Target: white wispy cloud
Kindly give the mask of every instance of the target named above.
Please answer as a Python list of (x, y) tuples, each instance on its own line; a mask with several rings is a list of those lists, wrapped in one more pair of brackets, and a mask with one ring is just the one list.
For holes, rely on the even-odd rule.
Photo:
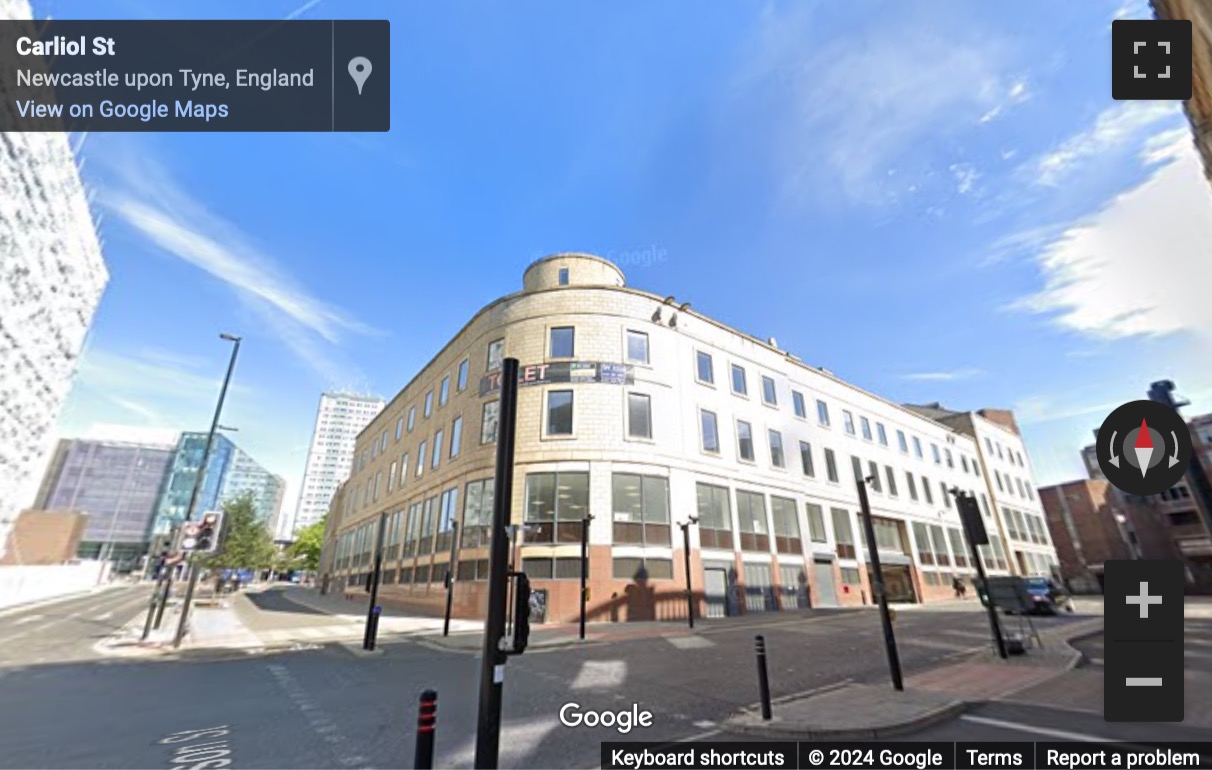
[(982, 124), (990, 123), (1006, 111), (1017, 105), (1021, 104), (1029, 99), (1031, 95), (1025, 78), (1020, 78), (1012, 81), (1005, 89), (999, 101), (995, 104), (980, 117), (978, 122)]
[(965, 195), (973, 191), (976, 183), (980, 175), (971, 163), (958, 163), (950, 165), (949, 170), (952, 172), (956, 182), (956, 189), (961, 195)]
[[(812, 13), (794, 4), (785, 9), (768, 10), (756, 35), (750, 56), (734, 86), (737, 94), (762, 97), (760, 110), (775, 112), (774, 118), (762, 122), (778, 132), (766, 143), (792, 197), (828, 190), (831, 196), (839, 192), (853, 202), (886, 203), (922, 175), (930, 161), (928, 147), (949, 133), (974, 124), (1013, 93), (1016, 100), (1026, 97), (1026, 86), (1005, 85), (1009, 46), (983, 31), (949, 28), (945, 33), (935, 25), (911, 24), (893, 18), (874, 21), (860, 33), (832, 40), (819, 46), (803, 45), (813, 32)], [(895, 167), (905, 171), (893, 181), (886, 172)]]
[(1031, 178), (1040, 185), (1055, 188), (1088, 162), (1100, 160), (1110, 152), (1127, 147), (1163, 121), (1181, 118), (1181, 107), (1175, 103), (1155, 101), (1129, 101), (1119, 103), (1102, 111), (1088, 128), (1072, 136), (1053, 149), (1028, 162), (1019, 172), (1023, 175)]
[(307, 0), (307, 1), (283, 17), (284, 20), (292, 20), (297, 18), (319, 5), (324, 0)]
[(945, 370), (913, 373), (902, 375), (901, 379), (910, 381), (943, 382), (965, 380), (978, 377), (984, 374), (983, 370), (976, 368), (964, 368), (953, 370)]
[(1145, 155), (1157, 166), (1144, 182), (1112, 199), (1094, 216), (1072, 224), (1043, 247), (1036, 258), (1044, 288), (1011, 304), (1012, 309), (1046, 315), (1059, 327), (1100, 339), (1166, 335), (1186, 330), (1207, 341), (1212, 332), (1212, 303), (1207, 300), (1208, 255), (1212, 253), (1212, 202), (1200, 160), (1188, 136), (1172, 135), (1167, 146), (1150, 145)]
[(323, 377), (329, 378), (334, 368), (324, 347), (337, 345), (350, 334), (377, 334), (376, 330), (346, 312), (312, 295), (248, 234), (189, 194), (171, 175), (167, 167), (142, 148), (138, 153), (124, 146), (105, 156), (109, 173), (101, 186), (101, 205), (164, 252), (190, 264), (227, 284), (246, 307), (270, 321), (282, 342)]
[(1113, 15), (1113, 20), (1126, 19), (1143, 19), (1152, 18), (1148, 0), (1123, 0), (1116, 9)]

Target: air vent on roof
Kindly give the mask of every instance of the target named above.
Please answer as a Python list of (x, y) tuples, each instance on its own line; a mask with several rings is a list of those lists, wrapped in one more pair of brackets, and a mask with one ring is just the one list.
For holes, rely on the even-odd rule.
[(767, 342), (769, 346), (777, 349), (778, 347), (777, 339), (773, 337), (768, 337)]

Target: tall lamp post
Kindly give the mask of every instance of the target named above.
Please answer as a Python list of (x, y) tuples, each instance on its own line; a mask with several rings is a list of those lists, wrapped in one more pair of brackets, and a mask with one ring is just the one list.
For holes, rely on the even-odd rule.
[[(189, 522), (194, 516), (204, 479), (215, 436), (220, 427), (220, 419), (225, 398), (234, 370), (238, 355), (242, 338), (231, 334), (221, 333), (220, 338), (233, 344), (231, 356), (221, 388), (199, 468), (195, 480), (185, 518), (185, 522)], [(191, 553), (187, 560), (190, 574), (181, 614), (173, 643), (174, 648), (179, 647), (184, 636), (187, 625), (190, 606), (198, 579), (198, 570)], [(169, 591), (166, 589), (163, 601), (167, 602)]]
[(587, 514), (582, 522), (581, 541), (581, 561), (580, 594), (579, 637), (582, 642), (585, 638), (588, 591), (587, 581), (588, 575), (588, 551), (590, 523), (594, 517)]
[(698, 523), (699, 519), (697, 516), (689, 516), (685, 522), (678, 523), (683, 533), (684, 561), (688, 616), (688, 627), (694, 629), (694, 601), (691, 572), (690, 539), (690, 526)]

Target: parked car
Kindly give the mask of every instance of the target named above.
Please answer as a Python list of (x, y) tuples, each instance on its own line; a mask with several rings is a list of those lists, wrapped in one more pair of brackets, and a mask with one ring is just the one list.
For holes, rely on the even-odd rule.
[(1034, 606), (1030, 613), (1035, 614), (1055, 615), (1063, 608), (1071, 612), (1073, 611), (1070, 598), (1057, 583), (1046, 577), (1029, 577), (1024, 580), (1027, 591), (1033, 600)]

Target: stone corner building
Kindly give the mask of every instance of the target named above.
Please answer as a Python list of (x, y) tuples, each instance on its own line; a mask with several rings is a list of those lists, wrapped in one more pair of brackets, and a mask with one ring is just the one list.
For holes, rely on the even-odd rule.
[(487, 535), (491, 516), (500, 365), (506, 355), (521, 363), (510, 552), (545, 598), (547, 621), (570, 621), (578, 616), (581, 529), (589, 525), (589, 619), (620, 621), (685, 617), (686, 607), (681, 523), (697, 516), (691, 528), (691, 578), (699, 613), (706, 616), (870, 602), (854, 476), (874, 475), (871, 499), (877, 543), (893, 599), (923, 602), (952, 595), (951, 580), (975, 574), (948, 488), (968, 489), (980, 498), (992, 539), (983, 556), (991, 573), (1047, 573), (1056, 560), (1032, 485), (1029, 462), (1009, 413), (969, 414), (932, 407), (904, 407), (863, 391), (765, 341), (738, 332), (670, 298), (628, 288), (618, 267), (594, 255), (560, 254), (536, 261), (525, 272), (522, 290), (484, 307), (358, 436), (353, 474), (334, 496), (320, 569), (326, 589), (359, 593), (371, 569), (381, 521), (384, 547), (383, 601), (420, 612), (441, 613), (452, 545), (456, 547), (455, 615), (482, 616), (487, 592)]

